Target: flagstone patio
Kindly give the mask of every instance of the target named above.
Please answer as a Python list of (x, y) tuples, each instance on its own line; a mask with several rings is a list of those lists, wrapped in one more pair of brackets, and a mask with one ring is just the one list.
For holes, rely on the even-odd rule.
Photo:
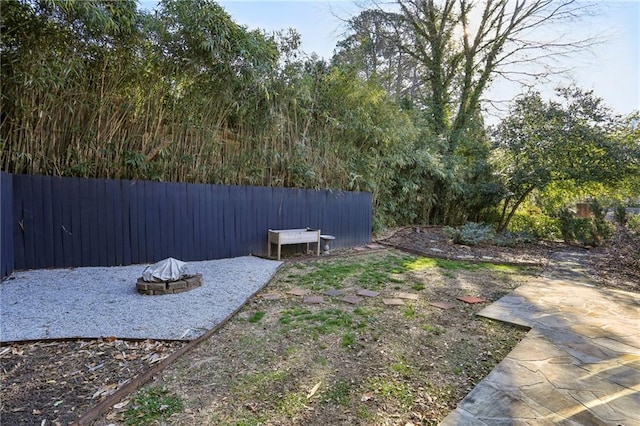
[(552, 267), (543, 277), (519, 288), (481, 311), (480, 316), (507, 322), (531, 328), (530, 332), (498, 366), (463, 399), (456, 410), (441, 422), (442, 426), (467, 425), (640, 425), (640, 294), (600, 288), (589, 285), (588, 272), (580, 268), (581, 261), (572, 253), (559, 253), (552, 261)]

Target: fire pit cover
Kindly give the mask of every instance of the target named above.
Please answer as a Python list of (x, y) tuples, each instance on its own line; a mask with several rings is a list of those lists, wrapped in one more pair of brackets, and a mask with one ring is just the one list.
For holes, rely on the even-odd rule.
[(143, 272), (142, 279), (147, 282), (167, 282), (180, 280), (180, 279), (193, 276), (188, 270), (186, 263), (170, 257), (154, 264), (146, 268)]

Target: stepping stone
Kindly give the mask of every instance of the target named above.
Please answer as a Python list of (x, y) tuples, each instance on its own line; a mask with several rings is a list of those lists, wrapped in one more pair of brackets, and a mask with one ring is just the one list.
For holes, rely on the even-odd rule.
[(430, 305), (441, 309), (448, 310), (453, 308), (457, 305), (451, 303), (445, 302), (429, 302)]
[(430, 248), (429, 250), (433, 252), (441, 253), (445, 251), (442, 250), (437, 248)]
[(358, 247), (354, 247), (353, 250), (358, 252), (367, 251), (368, 249), (366, 247), (362, 246), (356, 246)]
[(335, 289), (332, 289), (324, 291), (321, 293), (327, 296), (334, 297), (342, 294), (342, 291), (340, 291)]
[(357, 304), (364, 300), (362, 297), (354, 296), (346, 296), (338, 300), (351, 304)]
[(259, 296), (266, 300), (277, 300), (281, 298), (281, 295), (276, 293), (264, 293)]
[(457, 299), (466, 303), (471, 304), (485, 303), (487, 301), (485, 300), (477, 297), (471, 296), (461, 296), (463, 297), (458, 297)]
[(319, 304), (324, 303), (324, 298), (321, 296), (308, 296), (303, 298), (303, 303), (308, 304)]
[(418, 294), (410, 293), (406, 293), (402, 292), (400, 293), (396, 293), (395, 296), (396, 298), (414, 300), (419, 300), (420, 296)]
[(287, 292), (287, 294), (298, 296), (303, 296), (308, 293), (308, 291), (300, 288), (294, 288)]
[(367, 297), (375, 297), (379, 295), (381, 293), (377, 292), (368, 290), (364, 289), (366, 290), (361, 290), (357, 292), (357, 295)]
[(396, 298), (391, 298), (389, 299), (383, 299), (383, 303), (388, 306), (398, 306), (405, 305), (404, 301), (402, 299)]

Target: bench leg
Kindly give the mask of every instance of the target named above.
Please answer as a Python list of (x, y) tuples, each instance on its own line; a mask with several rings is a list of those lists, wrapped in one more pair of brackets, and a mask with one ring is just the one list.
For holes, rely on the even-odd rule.
[(271, 258), (271, 243), (269, 240), (268, 245), (268, 258)]
[(282, 244), (278, 243), (277, 256), (277, 260), (281, 260), (281, 245)]

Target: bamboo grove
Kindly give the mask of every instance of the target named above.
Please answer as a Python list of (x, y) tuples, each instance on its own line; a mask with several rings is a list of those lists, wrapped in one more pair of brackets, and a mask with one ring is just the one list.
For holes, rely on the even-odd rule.
[[(460, 43), (460, 54), (445, 49), (453, 45), (453, 24), (446, 21), (447, 8), (437, 9), (442, 28), (431, 28), (445, 51), (429, 56), (428, 51), (413, 51), (405, 46), (420, 46), (420, 10), (408, 10), (419, 3), (436, 9), (432, 2), (406, 2), (404, 16), (370, 11), (351, 21), (351, 30), (330, 62), (301, 52), (299, 35), (293, 30), (272, 34), (246, 28), (235, 23), (221, 6), (210, 0), (162, 0), (155, 12), (140, 11), (133, 0), (5, 0), (1, 1), (1, 168), (10, 173), (227, 184), (364, 190), (373, 192), (377, 226), (413, 223), (456, 223), (477, 218), (500, 201), (501, 193), (489, 166), (490, 143), (480, 113), (480, 97), (498, 60), (490, 50), (480, 76), (463, 74), (465, 70), (480, 69), (469, 54), (471, 46)], [(376, 27), (379, 43), (362, 31)], [(381, 58), (373, 68), (363, 58)], [(398, 32), (398, 21), (414, 31)], [(434, 83), (432, 66), (442, 71)], [(383, 27), (373, 21), (384, 18)]]

